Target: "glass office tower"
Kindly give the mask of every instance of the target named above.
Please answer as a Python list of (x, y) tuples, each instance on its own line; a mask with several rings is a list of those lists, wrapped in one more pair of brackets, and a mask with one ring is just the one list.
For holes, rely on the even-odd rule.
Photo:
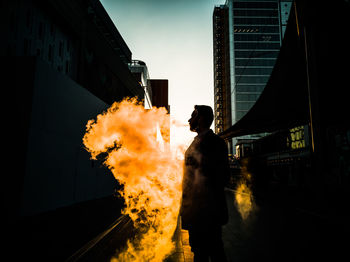
[[(220, 78), (218, 74), (218, 70), (224, 71), (222, 68), (217, 66), (217, 61), (215, 49), (219, 43), (227, 47), (229, 51), (226, 56), (229, 61), (229, 79), (230, 85), (229, 90), (230, 94), (231, 120), (232, 126), (238, 121), (247, 113), (257, 100), (262, 92), (269, 78), (277, 58), (280, 48), (292, 1), (266, 0), (227, 0), (225, 5), (227, 9), (228, 18), (227, 27), (228, 39), (224, 44), (216, 40), (214, 34), (214, 82), (217, 83)], [(215, 34), (218, 30), (214, 20), (221, 14), (218, 9), (224, 10), (224, 6), (214, 7), (213, 22), (213, 30)], [(220, 101), (215, 98), (215, 107), (220, 108)], [(240, 139), (251, 139), (258, 136), (247, 136)], [(234, 140), (232, 146), (234, 147), (237, 140)], [(219, 127), (216, 131), (222, 130)], [(226, 30), (221, 30), (223, 34)]]

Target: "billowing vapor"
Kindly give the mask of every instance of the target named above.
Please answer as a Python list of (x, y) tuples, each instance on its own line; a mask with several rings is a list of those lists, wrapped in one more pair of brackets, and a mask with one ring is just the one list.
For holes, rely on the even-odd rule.
[(246, 220), (249, 216), (254, 210), (254, 200), (251, 188), (251, 182), (252, 177), (251, 175), (247, 170), (246, 164), (243, 164), (241, 171), (242, 178), (241, 179), (238, 183), (235, 192), (235, 203), (238, 210), (243, 220)]
[[(177, 225), (181, 196), (181, 186), (183, 171), (183, 161), (170, 151), (170, 117), (165, 108), (154, 108), (147, 110), (134, 99), (126, 99), (119, 103), (115, 103), (105, 112), (97, 116), (97, 120), (90, 120), (87, 125), (87, 131), (82, 141), (94, 160), (102, 152), (106, 156), (104, 164), (108, 167), (122, 186), (121, 195), (124, 199), (126, 206), (122, 214), (130, 216), (139, 235), (135, 239), (128, 241), (126, 249), (111, 261), (163, 261), (171, 253), (174, 248), (172, 237)], [(172, 145), (173, 150), (178, 150), (177, 145)]]

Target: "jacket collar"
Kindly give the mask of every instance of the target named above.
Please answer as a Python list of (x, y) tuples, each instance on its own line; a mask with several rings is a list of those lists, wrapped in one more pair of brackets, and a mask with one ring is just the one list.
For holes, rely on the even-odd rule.
[(206, 134), (214, 132), (210, 129), (207, 129), (207, 130), (200, 132), (195, 138), (195, 139), (199, 139), (203, 138)]

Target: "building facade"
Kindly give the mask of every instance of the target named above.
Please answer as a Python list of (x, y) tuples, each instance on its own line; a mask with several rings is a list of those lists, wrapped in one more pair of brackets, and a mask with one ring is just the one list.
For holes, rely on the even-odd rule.
[(135, 78), (143, 89), (144, 93), (143, 97), (144, 105), (145, 109), (149, 109), (152, 108), (152, 89), (151, 85), (150, 78), (147, 66), (145, 62), (138, 60), (132, 60), (129, 64), (129, 68)]
[[(221, 132), (229, 126), (233, 125), (245, 115), (256, 102), (263, 90), (269, 78), (272, 71), (279, 52), (292, 1), (264, 0), (227, 0), (225, 6), (214, 7), (213, 20), (214, 46), (214, 56), (215, 106), (218, 110), (215, 116), (216, 132)], [(233, 149), (237, 141), (228, 144)], [(254, 137), (250, 136), (241, 139), (254, 139)], [(234, 149), (229, 151), (234, 153)], [(222, 89), (221, 95), (220, 88)]]
[[(168, 114), (170, 114), (169, 96), (169, 92), (168, 87), (169, 87), (168, 80), (166, 79), (150, 79), (150, 81), (152, 88), (152, 100), (153, 106), (158, 108), (162, 108), (162, 107), (166, 109)], [(162, 127), (164, 128), (160, 130), (163, 140), (166, 142), (164, 146), (168, 150), (166, 151), (170, 151), (170, 139), (171, 125), (170, 118), (169, 116), (169, 121)]]
[[(96, 0), (59, 1), (19, 0), (1, 2), (0, 32), (3, 38), (0, 42), (0, 72), (3, 83), (3, 97), (11, 103), (11, 114), (6, 117), (6, 121), (11, 128), (8, 138), (14, 143), (6, 161), (9, 166), (16, 166), (12, 174), (4, 179), (5, 212), (11, 222), (20, 217), (35, 215), (99, 198), (111, 196), (116, 185), (111, 173), (92, 162), (82, 143), (82, 139), (86, 131), (86, 124), (109, 107), (114, 101), (120, 101), (126, 97), (144, 98), (144, 91), (127, 66), (132, 60), (132, 53), (100, 2)], [(21, 116), (13, 119), (12, 115)], [(2, 112), (8, 111), (5, 107)], [(15, 154), (19, 155), (14, 159)]]
[(168, 80), (166, 79), (151, 79), (150, 81), (152, 89), (152, 98), (153, 106), (158, 107), (165, 107), (167, 110), (169, 114), (170, 112), (169, 98), (168, 95), (169, 94), (168, 87)]
[(26, 1), (20, 0), (18, 1), (5, 1), (0, 31), (5, 40), (0, 42), (0, 55), (8, 57), (35, 57), (45, 62), (51, 67), (60, 73), (72, 79), (108, 104), (121, 100), (127, 96), (143, 96), (143, 91), (128, 69), (128, 65), (132, 59), (132, 53), (102, 5), (99, 0), (77, 1), (50, 1), (32, 0)]
[(218, 133), (222, 132), (232, 125), (231, 110), (231, 101), (230, 76), (229, 67), (230, 63), (229, 56), (229, 44), (228, 38), (229, 34), (228, 21), (228, 8), (225, 4), (214, 8), (213, 19), (213, 43), (214, 65), (214, 98), (215, 132)]

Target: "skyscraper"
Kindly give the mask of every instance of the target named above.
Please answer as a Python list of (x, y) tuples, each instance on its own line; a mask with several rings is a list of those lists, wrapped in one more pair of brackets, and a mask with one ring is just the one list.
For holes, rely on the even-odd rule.
[(230, 127), (232, 123), (231, 116), (231, 104), (230, 73), (229, 69), (230, 67), (228, 37), (229, 37), (228, 18), (228, 7), (225, 5), (221, 5), (214, 8), (213, 19), (213, 43), (214, 51), (213, 49), (214, 59), (214, 97), (215, 132), (219, 133)]
[[(213, 19), (214, 47), (214, 78), (215, 110), (215, 130), (217, 133), (221, 132), (229, 126), (234, 124), (242, 118), (250, 109), (259, 97), (265, 86), (269, 78), (278, 55), (282, 40), (285, 26), (288, 18), (291, 5), (291, 1), (267, 0), (227, 0), (225, 5), (214, 8)], [(236, 141), (231, 145), (234, 147)], [(245, 138), (254, 138), (250, 136)]]

